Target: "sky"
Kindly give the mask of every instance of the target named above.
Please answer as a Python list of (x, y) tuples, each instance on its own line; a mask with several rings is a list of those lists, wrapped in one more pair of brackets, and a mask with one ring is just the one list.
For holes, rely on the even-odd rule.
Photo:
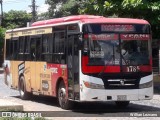
[[(6, 12), (10, 11), (11, 10), (26, 10), (27, 12), (31, 12), (31, 8), (28, 6), (32, 4), (32, 0), (3, 0), (3, 11)], [(35, 0), (36, 2), (37, 7), (38, 5), (37, 11), (38, 13), (42, 13), (47, 11), (48, 7), (49, 6), (45, 4), (45, 0)]]

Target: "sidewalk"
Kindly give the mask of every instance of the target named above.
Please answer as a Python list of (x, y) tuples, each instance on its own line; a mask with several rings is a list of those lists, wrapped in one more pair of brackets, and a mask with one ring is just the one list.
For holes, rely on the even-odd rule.
[(23, 105), (16, 103), (10, 101), (5, 99), (0, 99), (0, 111), (23, 111)]
[[(24, 109), (23, 110), (23, 105), (21, 104), (17, 104), (19, 103), (12, 102), (8, 99), (4, 98), (0, 98), (0, 111), (23, 111)], [(0, 68), (0, 74), (3, 75), (3, 68)], [(0, 82), (2, 82), (1, 80)], [(1, 91), (0, 90), (0, 92), (1, 92)]]

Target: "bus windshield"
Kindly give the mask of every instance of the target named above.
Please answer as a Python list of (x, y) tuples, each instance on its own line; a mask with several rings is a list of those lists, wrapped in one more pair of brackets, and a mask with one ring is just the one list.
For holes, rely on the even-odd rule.
[(118, 65), (120, 64), (120, 54), (118, 50), (119, 46), (120, 46), (119, 44), (118, 35), (114, 34), (104, 34), (100, 35), (89, 35), (89, 39), (90, 37), (88, 44), (89, 42), (89, 65)]
[[(149, 46), (150, 41), (150, 37), (148, 28), (144, 25), (134, 26), (129, 25), (127, 26), (118, 26), (117, 28), (112, 26), (108, 27), (104, 25), (98, 24), (100, 25), (90, 25), (85, 28), (86, 32), (87, 32), (84, 36), (84, 48), (87, 47), (89, 60), (87, 65), (101, 65), (99, 66), (108, 65), (126, 65), (135, 66), (144, 65), (148, 65), (150, 64), (149, 60), (150, 56)], [(115, 32), (114, 28), (115, 29), (117, 30)], [(97, 27), (96, 29), (93, 27)], [(127, 30), (129, 31), (124, 31)]]
[(137, 40), (125, 41), (126, 40), (122, 41), (121, 46), (122, 46), (121, 53), (122, 51), (122, 56), (123, 58), (121, 59), (124, 59), (125, 63), (122, 64), (133, 65), (148, 65), (149, 63), (149, 56), (148, 45), (148, 41), (141, 40)]
[[(117, 40), (113, 39), (107, 40), (106, 38), (106, 41), (104, 35), (102, 35), (104, 40), (101, 39), (100, 36), (99, 34), (99, 40), (94, 40), (93, 36), (92, 38), (91, 36), (88, 42), (89, 44), (89, 65), (120, 65), (120, 62), (122, 59), (122, 65), (148, 65), (149, 63), (149, 53), (148, 40)], [(121, 57), (121, 60), (120, 59)]]

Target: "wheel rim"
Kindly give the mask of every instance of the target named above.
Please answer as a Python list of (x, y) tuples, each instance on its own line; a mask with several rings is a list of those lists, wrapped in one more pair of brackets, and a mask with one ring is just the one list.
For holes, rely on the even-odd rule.
[(20, 93), (22, 97), (24, 94), (24, 85), (21, 79), (20, 86)]
[(65, 106), (66, 100), (66, 91), (64, 87), (61, 87), (59, 90), (58, 97), (60, 106), (63, 107)]

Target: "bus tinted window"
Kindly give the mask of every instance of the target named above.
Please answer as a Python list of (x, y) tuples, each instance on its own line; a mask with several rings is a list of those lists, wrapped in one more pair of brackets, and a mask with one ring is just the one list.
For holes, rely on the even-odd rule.
[(52, 62), (53, 47), (53, 35), (51, 34), (46, 34), (48, 35), (43, 35), (42, 44), (42, 61)]
[(54, 47), (54, 49), (53, 62), (58, 63), (65, 63), (65, 38), (66, 34), (65, 36), (65, 31), (61, 31), (59, 32), (55, 32)]
[(19, 51), (18, 58), (19, 60), (23, 60), (24, 58), (23, 59), (24, 55), (23, 57), (24, 51), (24, 44), (25, 40), (24, 42), (25, 38), (26, 37), (19, 37)]
[(25, 44), (24, 57), (25, 60), (30, 60), (30, 41), (29, 36), (26, 36), (25, 39)]
[(6, 59), (11, 60), (17, 60), (18, 55), (17, 57), (18, 49), (18, 39), (14, 39), (16, 40), (7, 40), (6, 43)]
[(10, 59), (10, 40), (6, 40), (6, 59)]
[(32, 38), (31, 39), (30, 44), (30, 48), (31, 60), (36, 61), (40, 61), (41, 59), (41, 37), (40, 36), (36, 36)]
[(65, 40), (64, 42), (65, 38), (65, 33), (63, 32), (56, 32), (55, 35), (55, 47), (54, 45), (55, 51), (53, 52), (58, 53), (64, 53), (64, 44)]
[(12, 58), (13, 60), (17, 60), (18, 58), (18, 38), (17, 40), (13, 40), (12, 44), (13, 42), (12, 46), (13, 44), (13, 54)]

